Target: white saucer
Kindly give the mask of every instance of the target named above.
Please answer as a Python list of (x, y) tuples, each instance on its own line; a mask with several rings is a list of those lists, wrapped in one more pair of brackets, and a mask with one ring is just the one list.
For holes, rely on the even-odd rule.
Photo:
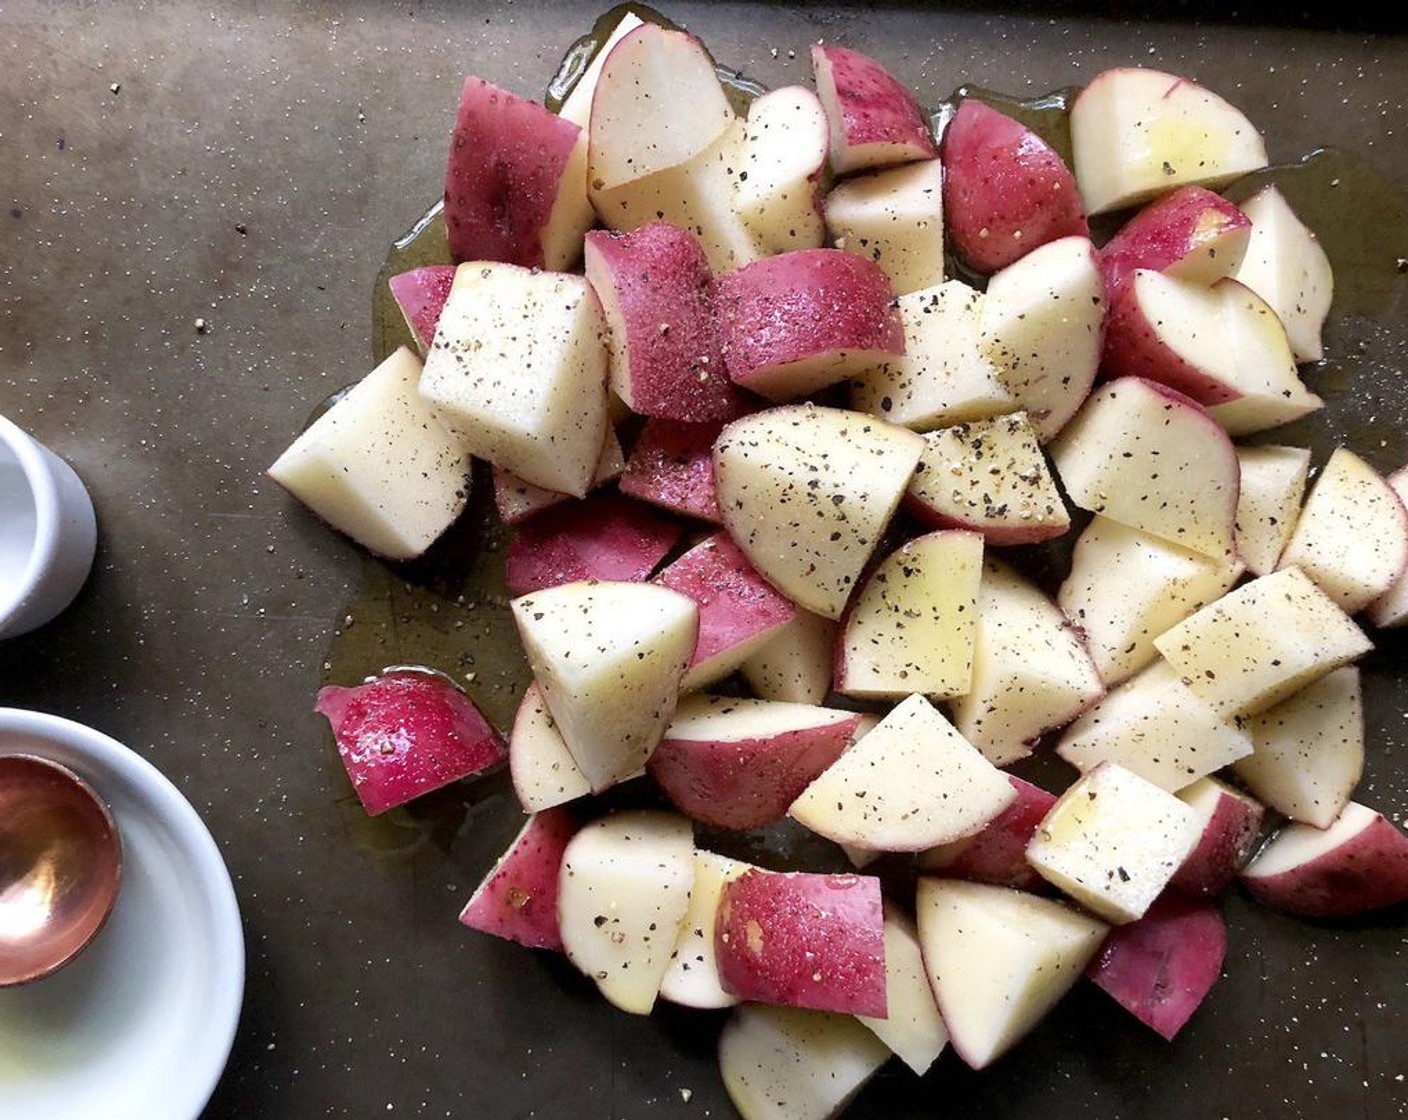
[(69, 966), (33, 984), (0, 990), (0, 1117), (30, 1120), (197, 1120), (229, 1056), (242, 1002), (245, 958), (240, 918), (230, 877), (213, 839), (194, 809), (168, 780), (144, 759), (103, 734), (59, 717), (0, 708), (0, 754), (36, 752), (70, 767), (106, 798), (121, 833), (124, 857), (122, 888), (114, 912), (97, 939)]

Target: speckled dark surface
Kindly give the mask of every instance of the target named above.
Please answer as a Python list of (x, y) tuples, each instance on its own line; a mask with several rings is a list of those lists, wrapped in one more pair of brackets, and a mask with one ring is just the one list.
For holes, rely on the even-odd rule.
[[(0, 409), (70, 459), (91, 487), (102, 526), (95, 575), (70, 612), (42, 632), (0, 645), (0, 703), (48, 710), (99, 726), (161, 767), (204, 815), (230, 866), (246, 922), (249, 985), (238, 1040), (207, 1120), (385, 1116), (621, 1120), (732, 1115), (713, 1064), (717, 1019), (665, 1007), (646, 1020), (614, 1012), (562, 962), (461, 930), (456, 911), (518, 823), (501, 787), (434, 827), (366, 831), (310, 702), (362, 581), (362, 560), (261, 477), (320, 397), (369, 370), (369, 288), (389, 244), (437, 194), (459, 83), (466, 71), (538, 97), (562, 50), (598, 13), (586, 3), (53, 5), (19, 0), (0, 7)], [(891, 1064), (853, 1106), (852, 1117), (1396, 1118), (1408, 1103), (1408, 917), (1402, 911), (1347, 925), (1302, 924), (1230, 898), (1226, 974), (1176, 1045), (1166, 1045), (1087, 985), (1015, 1052), (981, 1075), (947, 1055), (923, 1083)], [(665, 8), (729, 61), (770, 85), (809, 78), (805, 47), (820, 35), (876, 54), (931, 103), (964, 81), (1025, 95), (1083, 81), (1109, 65), (1138, 62), (1209, 82), (1265, 128), (1275, 161), (1333, 142), (1361, 153), (1399, 192), (1408, 192), (1408, 37), (1335, 30), (1322, 12), (1314, 29), (1221, 18), (1201, 25), (1180, 5), (1149, 21), (1023, 8), (1015, 15), (982, 8), (678, 3)], [(1329, 336), (1341, 368), (1323, 384), (1331, 408), (1308, 431), (1321, 451), (1343, 438), (1383, 469), (1403, 464), (1408, 305), (1402, 294), (1339, 317)], [(1402, 821), (1408, 806), (1408, 693), (1401, 640), (1370, 660), (1368, 776), (1360, 798)]]

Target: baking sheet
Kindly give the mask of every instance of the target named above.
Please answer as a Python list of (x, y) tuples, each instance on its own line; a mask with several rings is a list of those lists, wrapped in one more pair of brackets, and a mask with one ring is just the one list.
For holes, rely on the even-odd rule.
[[(323, 679), (405, 645), (481, 651), (475, 613), (431, 612), (423, 597), (460, 594), (449, 582), (375, 568), (261, 477), (319, 399), (370, 369), (369, 289), (389, 245), (436, 195), (461, 77), (471, 71), (524, 95), (539, 96), (562, 51), (599, 10), (572, 3), (201, 5), (178, 1), (151, 5), (5, 4), (0, 25), (0, 409), (71, 460), (92, 489), (102, 528), (95, 576), (70, 613), (42, 632), (0, 645), (0, 703), (51, 710), (99, 726), (159, 765), (202, 812), (228, 861), (245, 916), (249, 961), (246, 1008), (230, 1067), (205, 1115), (211, 1119), (399, 1116), (629, 1120), (732, 1115), (713, 1063), (718, 1018), (663, 1006), (647, 1020), (616, 1013), (564, 962), (461, 930), (454, 915), (519, 823), (504, 785), (448, 795), (391, 824), (366, 824), (310, 705)], [(1404, 912), (1331, 925), (1284, 918), (1231, 897), (1226, 974), (1175, 1045), (1164, 1044), (1087, 984), (994, 1069), (975, 1075), (950, 1056), (920, 1084), (893, 1062), (859, 1098), (849, 1117), (1122, 1117), (1400, 1116), (1408, 1103)], [(806, 47), (819, 36), (875, 54), (930, 103), (966, 82), (1029, 97), (1128, 62), (1187, 74), (1219, 90), (1262, 126), (1278, 163), (1331, 143), (1358, 153), (1400, 194), (1408, 192), (1408, 40), (1392, 31), (1336, 30), (1333, 12), (1284, 26), (1176, 7), (1156, 11), (901, 5), (861, 5), (665, 4), (722, 58), (769, 85), (810, 79)], [(1335, 362), (1312, 380), (1330, 405), (1312, 428), (1319, 457), (1344, 440), (1383, 470), (1404, 464), (1408, 312), (1400, 285), (1338, 317), (1328, 336)], [(1407, 806), (1405, 643), (1390, 638), (1367, 664), (1369, 749), (1362, 799), (1402, 822)], [(459, 665), (488, 697), (505, 667), (483, 656)], [(1383, 239), (1403, 236), (1386, 217)]]

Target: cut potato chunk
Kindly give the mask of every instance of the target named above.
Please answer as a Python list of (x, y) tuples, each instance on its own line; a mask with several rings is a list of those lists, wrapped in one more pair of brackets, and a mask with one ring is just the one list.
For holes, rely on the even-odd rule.
[(582, 498), (590, 488), (606, 435), (607, 365), (604, 322), (598, 300), (584, 277), (537, 271), (500, 263), (468, 262), (459, 266), (421, 377), (420, 391), (469, 452), (538, 486)]
[(303, 432), (267, 471), (271, 477), (329, 524), (373, 552), (399, 561), (419, 556), (453, 523), (466, 506), (469, 484), (469, 456), (417, 393), (422, 363), (404, 346), (396, 351)]
[(950, 705), (956, 729), (995, 765), (1003, 766), (1029, 754), (1032, 746), (1043, 733), (1067, 722), (1104, 693), (1099, 675), (1077, 632), (1047, 595), (1001, 561), (985, 560), (979, 592), (972, 678), (969, 690)]
[(1347, 665), (1315, 681), (1282, 702), (1247, 721), (1255, 752), (1235, 764), (1235, 773), (1261, 801), (1287, 817), (1320, 828), (1328, 828), (1347, 805), (1363, 773), (1365, 757), (1363, 705), (1359, 669)]
[(591, 793), (591, 785), (576, 763), (553, 722), (536, 683), (531, 682), (518, 708), (509, 741), (510, 771), (515, 791), (524, 810), (531, 813), (540, 812)]
[(838, 626), (836, 621), (799, 609), (791, 620), (772, 636), (765, 645), (746, 660), (741, 668), (742, 675), (759, 698), (767, 700), (820, 705), (831, 690), (835, 643)]
[(1250, 715), (1266, 710), (1311, 682), (1371, 650), (1372, 644), (1354, 622), (1299, 569), (1287, 568), (1253, 580), (1192, 615), (1157, 638), (1154, 643), (1194, 693), (1223, 716)]
[(1258, 577), (1274, 570), (1295, 526), (1304, 494), (1311, 454), (1307, 448), (1264, 445), (1237, 448), (1240, 467), (1240, 485), (1236, 519), (1238, 553), (1249, 571)]
[(733, 1006), (739, 999), (722, 988), (715, 949), (717, 911), (726, 885), (749, 869), (748, 864), (697, 848), (694, 854), (694, 872), (689, 904), (679, 938), (660, 986), (660, 996), (680, 1005), (704, 1009), (714, 1009)]
[(730, 1099), (744, 1120), (835, 1120), (869, 1079), (890, 1057), (890, 1049), (851, 1016), (755, 1004), (739, 1007), (722, 1030), (719, 1043), (719, 1061), (722, 1078)]
[(998, 886), (921, 877), (916, 902), (918, 934), (929, 979), (956, 1053), (970, 1066), (980, 1070), (993, 1062), (1030, 1031), (1077, 981), (1100, 945), (1108, 926), (1059, 902)]
[(940, 285), (944, 279), (943, 170), (939, 160), (928, 160), (848, 179), (834, 188), (825, 200), (825, 223), (836, 247), (874, 261), (889, 277), (895, 293), (900, 295)]
[(570, 959), (615, 1006), (632, 1013), (648, 1015), (654, 1004), (687, 913), (694, 872), (694, 846), (691, 822), (675, 814), (655, 811), (622, 811), (585, 825), (569, 842), (563, 855), (559, 879), (558, 914), (563, 945)]
[(982, 571), (983, 538), (977, 533), (949, 529), (910, 540), (878, 564), (855, 597), (842, 624), (836, 655), (835, 689), (852, 697), (898, 700), (917, 692), (938, 700), (967, 693), (971, 680), (978, 591)]
[(1370, 466), (1347, 448), (1335, 449), (1313, 486), (1277, 565), (1281, 568), (1297, 567), (1318, 584), (1347, 614), (1359, 611), (1394, 585), (1408, 564), (1408, 514), (1394, 489)]
[(1268, 184), (1240, 205), (1252, 225), (1250, 241), (1235, 278), (1257, 293), (1275, 310), (1285, 329), (1297, 361), (1310, 362), (1322, 359), (1321, 331), (1333, 299), (1333, 277), (1330, 262), (1314, 233), (1300, 221), (1278, 188)]
[(1205, 821), (1196, 811), (1166, 791), (1118, 764), (1105, 762), (1081, 778), (1061, 796), (1038, 827), (1028, 848), (1028, 859), (1039, 874), (1094, 913), (1113, 923), (1127, 923), (1140, 918), (1182, 865), (1200, 839)]
[(872, 1030), (915, 1074), (922, 1076), (938, 1057), (947, 1044), (948, 1033), (942, 1022), (927, 976), (914, 923), (895, 907), (885, 904), (884, 933), (887, 983), (887, 1016), (882, 1019), (860, 1016), (859, 1020)]
[(1174, 792), (1252, 753), (1252, 738), (1235, 723), (1222, 720), (1181, 682), (1177, 673), (1166, 661), (1154, 662), (1090, 708), (1065, 731), (1056, 749), (1060, 756), (1084, 773), (1105, 761), (1116, 762), (1168, 792)]
[(569, 751), (595, 793), (634, 774), (648, 759), (673, 715), (681, 680), (693, 654), (698, 630), (698, 611), (691, 598), (652, 584), (589, 581), (562, 585), (515, 599), (510, 607), (542, 697)]
[(976, 833), (1017, 797), (1006, 777), (961, 736), (921, 695), (908, 697), (815, 780), (791, 806), (790, 815), (806, 827), (837, 842), (882, 851), (918, 851)]
[(863, 414), (807, 404), (774, 408), (735, 421), (723, 429), (714, 447), (714, 469), (719, 506), (727, 529), (755, 567), (796, 604), (833, 620), (840, 617), (856, 581), (898, 505), (924, 447), (922, 436)]

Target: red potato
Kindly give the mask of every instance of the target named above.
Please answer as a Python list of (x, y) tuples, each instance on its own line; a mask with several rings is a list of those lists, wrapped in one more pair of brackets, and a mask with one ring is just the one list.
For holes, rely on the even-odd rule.
[(945, 222), (956, 252), (972, 269), (984, 274), (995, 273), (1044, 243), (1071, 235), (1089, 237), (1089, 230), (1074, 176), (1048, 144), (1024, 125), (975, 99), (964, 100), (942, 135)]
[(608, 327), (611, 387), (634, 413), (693, 423), (730, 420), (745, 408), (744, 397), (727, 376), (718, 327), (714, 277), (701, 246), (690, 233), (664, 222), (652, 222), (626, 234), (599, 230), (586, 234), (585, 272), (600, 300)]
[(716, 950), (723, 987), (741, 999), (785, 1006), (880, 1017), (888, 1015), (882, 903), (879, 880), (871, 876), (770, 872), (754, 868), (726, 885), (720, 905), (716, 930)]
[(464, 926), (533, 948), (563, 951), (558, 915), (559, 872), (564, 851), (581, 824), (571, 810), (558, 807), (531, 815), (519, 834), (483, 880), (458, 917)]
[(1041, 821), (1057, 800), (1057, 796), (1009, 773), (1007, 779), (1017, 794), (1014, 801), (975, 835), (919, 853), (917, 864), (922, 872), (941, 871), (944, 877), (1032, 891), (1044, 890), (1045, 882), (1026, 861), (1026, 848)]
[(694, 656), (681, 686), (684, 691), (705, 687), (732, 673), (794, 617), (797, 608), (758, 573), (726, 532), (718, 532), (693, 548), (661, 572), (654, 581), (692, 598), (699, 607), (699, 634)]
[(794, 618), (741, 666), (742, 674), (756, 695), (763, 699), (799, 703), (822, 704), (832, 689), (832, 668), (838, 626), (835, 621), (799, 608)]
[(1296, 822), (1281, 830), (1242, 872), (1242, 882), (1257, 901), (1288, 913), (1317, 918), (1342, 917), (1385, 908), (1408, 900), (1408, 837), (1382, 815), (1352, 801), (1327, 830)]
[(763, 259), (719, 277), (718, 292), (724, 352), (730, 376), (740, 385), (775, 401), (807, 395), (905, 352), (904, 332), (888, 277), (875, 263), (840, 250), (818, 249), (785, 253)]
[(1220, 974), (1226, 948), (1226, 926), (1219, 912), (1212, 904), (1168, 895), (1155, 902), (1140, 920), (1112, 930), (1086, 972), (1093, 982), (1139, 1019), (1167, 1040), (1174, 1038), (1203, 1001)]
[(647, 768), (674, 805), (695, 819), (713, 827), (743, 830), (763, 827), (782, 818), (796, 797), (849, 747), (860, 719), (857, 714), (811, 705), (699, 695), (683, 700)]
[(1179, 791), (1177, 797), (1204, 815), (1206, 822), (1197, 845), (1170, 881), (1170, 887), (1188, 896), (1217, 896), (1230, 885), (1250, 857), (1259, 836), (1264, 814), (1263, 806), (1251, 797), (1212, 777), (1206, 777)]
[(645, 424), (636, 441), (619, 484), (621, 492), (676, 513), (717, 524), (722, 521), (716, 497), (712, 452), (714, 443), (723, 427), (723, 423), (689, 424), (652, 418)]
[(1198, 186), (1187, 186), (1140, 210), (1100, 249), (1100, 264), (1107, 291), (1113, 294), (1135, 269), (1149, 269), (1205, 286), (1237, 273), (1251, 238), (1251, 220), (1235, 205), (1209, 189)]
[(519, 705), (509, 736), (509, 769), (515, 792), (524, 811), (528, 813), (542, 812), (591, 793), (591, 785), (573, 759), (549, 712), (536, 683), (530, 683)]
[(640, 582), (647, 579), (678, 539), (683, 528), (660, 517), (647, 506), (608, 491), (557, 507), (517, 525), (505, 559), (505, 587), (515, 596), (546, 588), (587, 579)]
[(911, 93), (875, 60), (854, 50), (818, 43), (811, 50), (817, 90), (830, 125), (832, 165), (837, 174), (937, 157), (938, 153), (929, 124)]
[(937, 529), (968, 529), (981, 533), (987, 545), (1032, 544), (1062, 536), (1070, 528), (1070, 518), (1038, 442), (1038, 434), (1024, 412), (1009, 415), (968, 422), (925, 433), (926, 448), (906, 494), (905, 507), (927, 525)]
[(388, 279), (388, 286), (394, 301), (402, 314), (418, 351), (423, 357), (428, 350), (454, 278), (455, 268), (450, 265), (433, 265), (394, 275)]
[(1141, 378), (1125, 377), (1108, 383), (1093, 393), (1050, 448), (1055, 468), (1071, 501), (1079, 507), (1213, 558), (1231, 557), (1235, 547), (1235, 517), (1241, 468), (1229, 436), (1199, 404), (1165, 385)]
[(319, 690), (315, 710), (329, 720), (344, 764), (363, 807), (374, 816), (461, 779), (482, 773), (507, 759), (507, 748), (502, 738), (464, 693), (441, 674), (424, 671), (393, 671), (356, 687), (327, 686)]
[(446, 171), (444, 213), (451, 255), (455, 261), (499, 261), (535, 268), (565, 270), (577, 262), (583, 235), (594, 224), (579, 149), (580, 127), (536, 103), (518, 97), (472, 75), (464, 83)]

